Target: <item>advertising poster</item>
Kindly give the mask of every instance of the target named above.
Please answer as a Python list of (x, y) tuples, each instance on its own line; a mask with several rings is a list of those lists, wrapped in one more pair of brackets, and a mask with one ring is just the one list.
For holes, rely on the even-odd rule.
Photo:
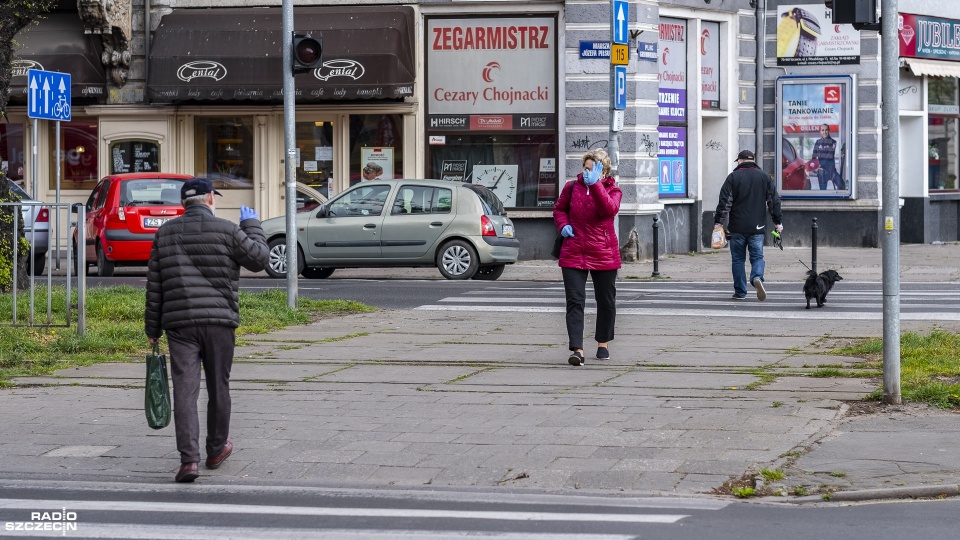
[(687, 193), (686, 150), (686, 127), (669, 127), (659, 126), (658, 130), (659, 138), (658, 161), (659, 180), (658, 181), (659, 193), (660, 197), (685, 197)]
[(557, 196), (557, 170), (555, 158), (540, 158), (537, 207), (553, 207)]
[(777, 7), (779, 18), (777, 25), (777, 66), (804, 66), (854, 64), (860, 64), (860, 32), (847, 24), (832, 25), (832, 11), (825, 6), (823, 0), (816, 3), (796, 4), (784, 4)]
[(781, 167), (777, 172), (780, 192), (783, 197), (852, 197), (854, 172), (853, 145), (855, 130), (852, 120), (853, 103), (852, 94), (853, 82), (850, 76), (832, 77), (782, 77), (777, 80), (779, 109), (777, 118), (780, 141), (777, 151)]
[(467, 167), (467, 160), (443, 160), (441, 167), (441, 180), (460, 182), (464, 181)]
[(701, 92), (702, 96), (701, 109), (720, 109), (720, 23), (703, 21), (700, 40), (701, 68)]
[(391, 147), (361, 147), (361, 169), (360, 173), (362, 178), (362, 169), (369, 164), (374, 164), (382, 168), (382, 172), (376, 176), (376, 179), (394, 179), (394, 173), (393, 167), (394, 159), (394, 149)]
[(687, 98), (686, 91), (687, 69), (686, 61), (687, 51), (687, 21), (683, 19), (661, 18), (659, 24), (659, 40), (658, 45), (660, 58), (658, 75), (659, 85), (658, 102), (660, 122), (686, 122), (686, 114)]

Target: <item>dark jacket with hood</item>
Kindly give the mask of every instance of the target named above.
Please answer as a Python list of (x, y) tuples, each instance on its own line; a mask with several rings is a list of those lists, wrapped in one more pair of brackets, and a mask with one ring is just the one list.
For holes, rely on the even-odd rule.
[(246, 219), (238, 225), (225, 219), (215, 217), (211, 209), (204, 205), (189, 206), (182, 216), (169, 221), (160, 227), (154, 240), (148, 265), (146, 294), (145, 331), (149, 338), (160, 338), (163, 331), (194, 326), (215, 325), (235, 328), (239, 326), (239, 308), (238, 297), (240, 266), (254, 272), (262, 270), (268, 262), (268, 248), (260, 222), (256, 219)]
[(740, 164), (727, 177), (720, 191), (719, 201), (714, 218), (715, 224), (726, 224), (727, 231), (746, 235), (765, 233), (766, 215), (768, 211), (775, 225), (782, 224), (781, 203), (773, 179), (753, 162), (748, 161)]

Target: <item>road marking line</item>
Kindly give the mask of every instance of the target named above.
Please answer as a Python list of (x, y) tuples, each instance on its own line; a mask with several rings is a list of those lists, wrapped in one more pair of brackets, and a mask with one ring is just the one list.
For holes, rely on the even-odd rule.
[[(797, 311), (774, 311), (742, 309), (743, 304), (731, 304), (731, 308), (726, 310), (689, 309), (631, 308), (617, 309), (617, 315), (701, 316), (710, 317), (804, 319), (853, 320), (882, 320), (883, 312), (868, 313), (852, 311), (826, 311), (822, 309), (814, 309), (808, 310), (798, 307)], [(565, 313), (565, 307), (458, 305), (422, 305), (413, 309), (420, 311), (472, 311), (501, 312), (505, 311), (525, 313)], [(934, 312), (901, 312), (900, 320), (935, 321), (960, 321), (960, 313)], [(596, 308), (586, 308), (585, 313), (596, 314)]]
[[(76, 533), (82, 534), (82, 538), (101, 539), (168, 540), (219, 540), (225, 538), (254, 538), (260, 540), (285, 540), (293, 538), (309, 540), (358, 539), (380, 538), (387, 539), (396, 538), (440, 540), (458, 540), (463, 538), (501, 540), (634, 540), (637, 535), (538, 533), (467, 531), (395, 530), (373, 529), (329, 529), (323, 530), (300, 528), (259, 528), (165, 525), (90, 523), (79, 522)], [(46, 534), (40, 531), (29, 534), (34, 537), (51, 536), (72, 536), (72, 533)], [(0, 530), (0, 536), (23, 536), (23, 532)]]
[(637, 523), (673, 523), (689, 516), (680, 514), (624, 514), (537, 512), (479, 511), (372, 508), (337, 508), (225, 504), (163, 502), (143, 501), (96, 501), (72, 500), (4, 499), (0, 499), (0, 509), (21, 509), (34, 510), (41, 507), (66, 508), (72, 511), (105, 511), (234, 514), (258, 514), (344, 517), (442, 519), (473, 519), (511, 521), (531, 521)]

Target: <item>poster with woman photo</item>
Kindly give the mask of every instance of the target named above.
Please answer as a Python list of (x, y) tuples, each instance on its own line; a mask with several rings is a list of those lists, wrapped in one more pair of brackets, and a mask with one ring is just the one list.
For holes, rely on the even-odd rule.
[(852, 123), (854, 106), (852, 96), (853, 81), (850, 76), (816, 78), (806, 77), (780, 77), (777, 82), (779, 101), (778, 128), (780, 135), (780, 144), (777, 150), (781, 166), (778, 172), (779, 188), (783, 197), (851, 197), (853, 192), (854, 164), (852, 157), (854, 127)]

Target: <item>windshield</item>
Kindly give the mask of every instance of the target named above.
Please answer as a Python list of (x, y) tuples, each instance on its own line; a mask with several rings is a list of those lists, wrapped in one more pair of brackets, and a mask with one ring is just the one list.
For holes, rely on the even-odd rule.
[(177, 206), (181, 205), (180, 192), (184, 180), (180, 179), (147, 179), (125, 180), (122, 185), (120, 206)]
[(19, 185), (12, 181), (7, 178), (5, 180), (10, 190), (18, 196), (19, 196), (22, 201), (29, 201), (33, 200)]

